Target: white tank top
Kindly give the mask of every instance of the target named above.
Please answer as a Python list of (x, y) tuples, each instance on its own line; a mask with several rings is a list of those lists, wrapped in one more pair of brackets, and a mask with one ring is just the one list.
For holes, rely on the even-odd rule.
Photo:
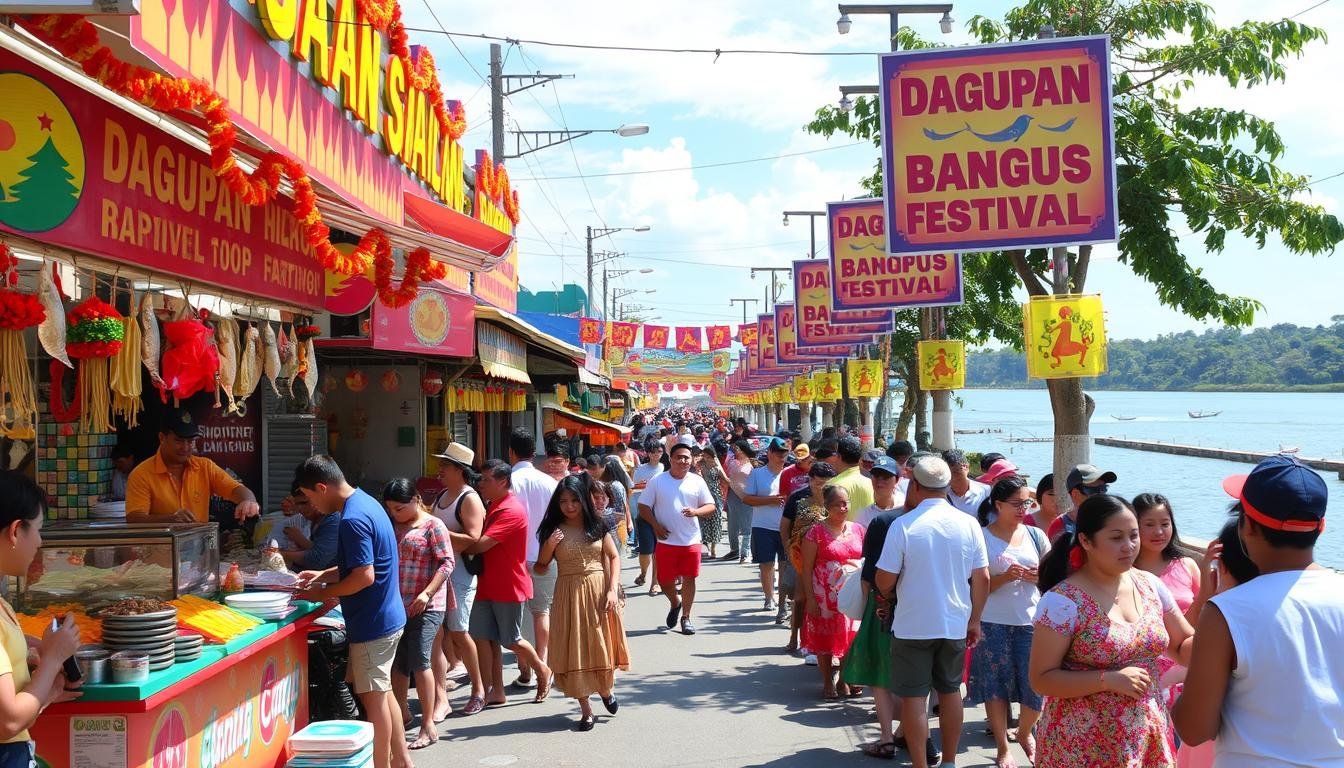
[(1237, 661), (1223, 705), (1222, 725), (1216, 740), (1216, 765), (1220, 768), (1344, 768), (1344, 576), (1328, 570), (1315, 569), (1264, 574), (1211, 599), (1225, 617), (1234, 643)]
[(456, 498), (444, 506), (440, 506), (445, 494), (440, 494), (431, 510), (433, 515), (445, 524), (449, 531), (462, 534), (464, 531), (455, 514), (461, 501), (467, 494), (476, 492), (470, 487), (466, 485)]

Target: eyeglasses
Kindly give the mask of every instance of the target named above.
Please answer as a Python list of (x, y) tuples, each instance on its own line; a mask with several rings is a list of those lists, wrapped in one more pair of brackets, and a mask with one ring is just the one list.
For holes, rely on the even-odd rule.
[(1077, 487), (1080, 492), (1085, 496), (1093, 496), (1107, 493), (1109, 489), (1109, 485), (1104, 483), (1096, 486), (1082, 485)]
[(1018, 501), (999, 501), (998, 503), (1013, 507), (1020, 510), (1028, 508), (1034, 502), (1029, 498)]

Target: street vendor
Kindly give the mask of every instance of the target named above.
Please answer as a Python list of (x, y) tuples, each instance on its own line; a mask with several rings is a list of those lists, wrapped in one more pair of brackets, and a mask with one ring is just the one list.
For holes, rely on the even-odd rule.
[(254, 493), (232, 478), (212, 460), (194, 455), (195, 441), (200, 433), (199, 423), (187, 409), (177, 408), (166, 412), (159, 436), (159, 448), (153, 456), (136, 467), (127, 479), (126, 498), (126, 519), (128, 523), (170, 523), (209, 522), (210, 499), (212, 495), (236, 502), (234, 514), (239, 522), (259, 515), (259, 506)]

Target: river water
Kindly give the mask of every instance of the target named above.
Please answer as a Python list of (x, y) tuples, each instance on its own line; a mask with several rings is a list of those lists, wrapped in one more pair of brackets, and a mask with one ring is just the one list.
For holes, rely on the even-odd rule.
[[(1098, 404), (1091, 425), (1091, 435), (1171, 442), (1212, 447), (1271, 452), (1296, 446), (1304, 457), (1344, 460), (1344, 393), (1227, 393), (1102, 391), (1090, 393)], [(1092, 445), (1092, 463), (1119, 475), (1111, 490), (1130, 499), (1141, 492), (1161, 492), (1171, 500), (1179, 530), (1185, 536), (1203, 541), (1215, 536), (1232, 501), (1221, 489), (1221, 480), (1228, 475), (1248, 472), (1252, 465), (1212, 459), (1188, 457)], [(954, 407), (955, 429), (1003, 429), (1001, 434), (957, 434), (957, 445), (964, 450), (1003, 453), (1035, 479), (1051, 470), (1052, 443), (1013, 443), (1007, 437), (1050, 437), (1053, 432), (1053, 420), (1046, 390), (964, 390), (956, 393), (962, 404)], [(1344, 569), (1344, 485), (1334, 473), (1323, 473), (1330, 494), (1327, 515), (1328, 525), (1316, 548), (1318, 562)], [(1222, 411), (1216, 418), (1191, 419), (1188, 411)], [(1114, 416), (1134, 416), (1133, 420), (1119, 421)]]

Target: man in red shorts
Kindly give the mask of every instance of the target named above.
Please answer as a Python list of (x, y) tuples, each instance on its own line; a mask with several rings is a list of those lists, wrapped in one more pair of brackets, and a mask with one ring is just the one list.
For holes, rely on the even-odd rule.
[[(669, 629), (676, 625), (679, 612), (682, 634), (691, 635), (696, 632), (690, 618), (700, 568), (702, 540), (698, 518), (716, 513), (716, 507), (708, 486), (700, 476), (690, 472), (692, 461), (692, 439), (687, 436), (673, 445), (670, 452), (670, 471), (651, 478), (638, 500), (640, 518), (653, 527), (658, 540), (655, 551), (655, 569), (660, 585), (670, 604), (665, 624)], [(682, 582), (679, 596), (674, 582), (680, 577)]]

